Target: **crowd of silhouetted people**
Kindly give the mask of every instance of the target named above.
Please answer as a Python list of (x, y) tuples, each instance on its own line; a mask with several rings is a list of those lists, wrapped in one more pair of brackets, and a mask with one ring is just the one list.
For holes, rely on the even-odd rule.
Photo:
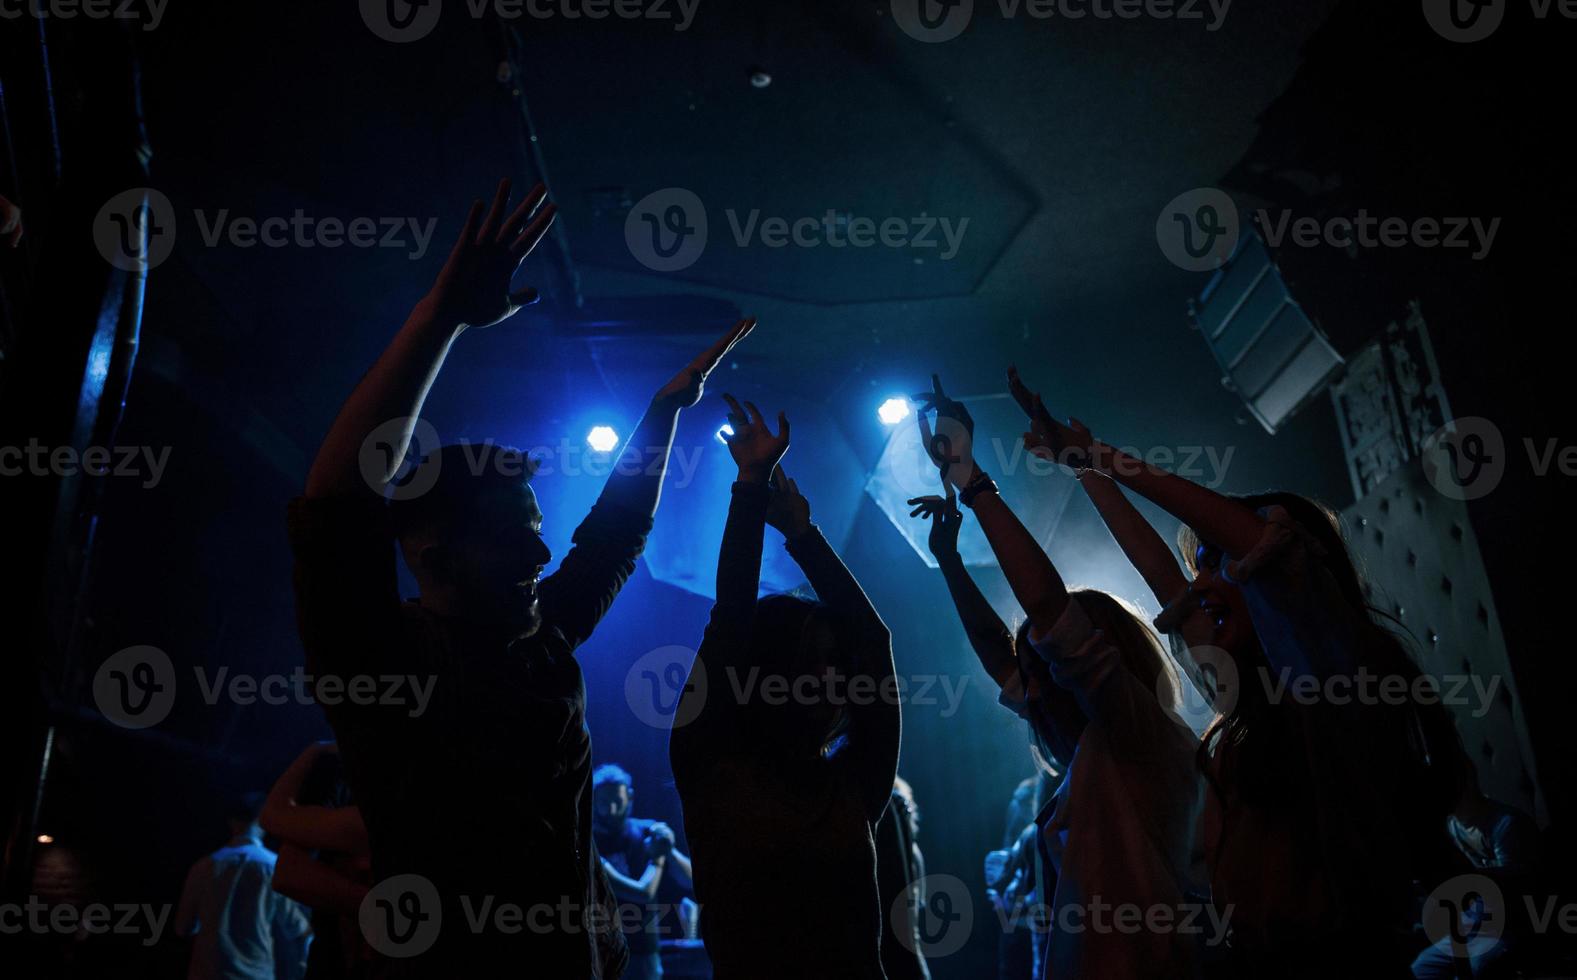
[[(238, 813), (232, 843), (192, 869), (180, 921), (197, 936), (191, 976), (272, 976), (276, 964), (317, 977), (660, 977), (666, 937), (702, 944), (713, 975), (724, 980), (925, 978), (936, 946), (915, 795), (897, 773), (903, 720), (897, 697), (818, 698), (816, 681), (833, 675), (896, 691), (894, 649), (883, 617), (815, 524), (811, 504), (785, 469), (791, 421), (729, 396), (728, 452), (737, 466), (717, 565), (716, 598), (668, 739), (688, 855), (673, 827), (634, 817), (635, 779), (616, 764), (593, 768), (583, 675), (575, 657), (634, 570), (653, 524), (678, 413), (699, 403), (709, 374), (757, 325), (743, 319), (657, 391), (623, 450), (645, 464), (616, 468), (552, 576), (527, 457), (501, 446), (433, 449), (395, 480), (426, 396), (453, 342), (509, 318), (531, 296), (510, 291), (511, 276), (554, 219), (541, 185), (513, 206), (507, 182), (473, 209), (437, 281), (342, 407), (289, 514), (299, 625), (310, 672), (319, 677), (399, 672), (438, 678), (422, 715), (349, 702), (325, 707), (336, 743), (308, 748), (254, 812)], [(1404, 633), (1373, 608), (1334, 514), (1294, 492), (1229, 497), (1122, 453), (1075, 421), (1061, 421), (1011, 368), (1007, 385), (1024, 414), (1026, 447), (1078, 482), (1163, 612), (1151, 620), (1128, 597), (1070, 586), (973, 456), (974, 420), (935, 376), (916, 413), (937, 493), (913, 499), (971, 649), (1025, 729), (1024, 771), (979, 885), (1004, 978), (1508, 977), (1541, 952), (1534, 930), (1478, 891), (1433, 898), (1431, 842), (1450, 836), (1463, 872), (1484, 876), (1511, 897), (1535, 887), (1539, 832), (1527, 816), (1485, 797), (1447, 711), (1437, 703), (1281, 698), (1260, 677), (1322, 681), (1364, 673), (1419, 679)], [(959, 557), (960, 528), (977, 521), (1023, 615), (1015, 624), (995, 612)], [(815, 594), (759, 595), (763, 552), (783, 545)], [(722, 680), (752, 669), (806, 695), (778, 699)], [(1176, 551), (1137, 510), (1132, 498), (1146, 499), (1183, 525)], [(419, 585), (420, 598), (403, 602), (396, 586), (397, 549)], [(477, 911), (483, 904), (527, 910), (523, 924)], [(261, 847), (259, 826), (278, 840), (277, 856)], [(369, 477), (367, 446), (388, 465)]]

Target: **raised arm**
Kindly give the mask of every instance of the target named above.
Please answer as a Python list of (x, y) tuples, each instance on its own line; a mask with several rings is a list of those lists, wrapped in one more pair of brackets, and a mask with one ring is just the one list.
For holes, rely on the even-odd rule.
[(653, 514), (657, 506), (671, 448), (679, 412), (698, 403), (704, 392), (704, 382), (735, 345), (755, 329), (756, 318), (743, 318), (736, 323), (715, 342), (681, 369), (655, 394), (649, 407), (630, 438), (621, 449), (621, 456), (604, 490), (603, 498), (629, 510)]
[[(1026, 437), (1038, 454), (1077, 469), (1095, 469), (1156, 503), (1234, 559), (1243, 557), (1261, 540), (1266, 522), (1250, 508), (1221, 494), (1132, 457), (1094, 439), (1081, 423), (1064, 424), (1051, 416), (1039, 396), (1027, 391), (1014, 367), (1009, 370), (1010, 391), (1029, 417), (1032, 431)], [(1135, 563), (1143, 574), (1149, 566)]]
[[(990, 478), (977, 466), (972, 455), (973, 421), (964, 405), (945, 396), (939, 378), (933, 374), (933, 392), (918, 397), (927, 403), (918, 414), (924, 444), (943, 472), (944, 480), (960, 490), (960, 501), (971, 507), (1015, 596), (1031, 622), (1033, 635), (1039, 636), (1052, 628), (1069, 602), (1066, 587), (1049, 557), (1001, 498)], [(924, 412), (933, 407), (937, 410), (939, 435), (933, 435)]]
[[(689, 719), (684, 726), (676, 724), (671, 733), (670, 756), (677, 778), (682, 779), (691, 763), (701, 763), (717, 752), (711, 737), (727, 726), (737, 707), (725, 671), (746, 666), (750, 636), (756, 609), (771, 472), (788, 448), (791, 427), (780, 412), (778, 434), (773, 434), (753, 404), (748, 412), (730, 395), (723, 396), (731, 408), (730, 421), (734, 433), (726, 437), (729, 450), (738, 467), (718, 560), (715, 603), (701, 644), (674, 715)], [(700, 709), (691, 708), (699, 699)]]
[(811, 520), (808, 500), (800, 493), (797, 484), (778, 467), (772, 475), (767, 521), (783, 534), (788, 549), (820, 600), (841, 618), (857, 628), (886, 639), (888, 630), (859, 584)]
[(1222, 494), (1123, 453), (1086, 436), (1092, 465), (1119, 483), (1147, 498), (1195, 530), (1202, 539), (1218, 546), (1229, 556), (1236, 559), (1247, 555), (1265, 534), (1265, 521), (1252, 509)]
[(401, 419), (402, 425), (383, 444), (369, 448), (379, 453), (384, 482), (393, 477), (404, 459), (420, 410), (453, 342), (467, 327), (484, 328), (507, 319), (536, 296), (533, 289), (510, 293), (510, 280), (517, 268), (548, 230), (556, 211), (552, 204), (541, 206), (547, 191), (539, 183), (513, 211), (507, 212), (510, 183), (502, 180), (484, 218), (481, 200), (474, 203), (449, 257), (428, 295), (417, 304), (401, 330), (352, 392), (328, 432), (309, 471), (305, 496), (311, 498), (365, 495), (373, 491), (361, 468), (364, 445), (384, 424)]
[(305, 805), (298, 802), (301, 788), (315, 764), (327, 754), (338, 750), (334, 743), (313, 743), (298, 756), (271, 788), (260, 814), (260, 824), (268, 833), (305, 849), (325, 849), (351, 853), (365, 853), (368, 849), (367, 833), (358, 808)]
[[(1113, 537), (1163, 608), (1178, 597), (1187, 585), (1187, 579), (1179, 566), (1173, 551), (1112, 480), (1098, 470), (1080, 466), (1075, 470), (1078, 480)], [(1007, 373), (1010, 393), (1026, 415), (1030, 428), (1023, 436), (1026, 449), (1040, 458), (1061, 462), (1079, 455), (1065, 452), (1059, 460), (1059, 447), (1065, 447), (1069, 438), (1089, 439), (1089, 429), (1074, 418), (1065, 427), (1051, 417), (1039, 395), (1027, 388), (1015, 367), (1010, 367)]]
[(779, 467), (774, 473), (767, 521), (784, 534), (786, 547), (822, 603), (852, 629), (849, 669), (851, 676), (870, 678), (877, 696), (849, 699), (849, 759), (858, 772), (857, 781), (869, 816), (874, 822), (887, 807), (896, 773), (901, 739), (901, 711), (897, 694), (890, 633), (857, 581), (810, 518), (810, 505), (793, 481)]
[(679, 411), (694, 405), (701, 396), (705, 380), (737, 342), (754, 328), (756, 321), (748, 317), (739, 321), (713, 345), (701, 352), (657, 392), (637, 428), (625, 445), (595, 507), (573, 534), (574, 546), (555, 572), (540, 584), (543, 625), (557, 629), (573, 647), (587, 640), (632, 573), (644, 545), (659, 498)]
[(1127, 498), (1120, 487), (1105, 475), (1093, 470), (1084, 470), (1079, 477), (1079, 482), (1122, 551), (1144, 580), (1162, 607), (1175, 600), (1186, 589), (1188, 582), (1173, 553), (1162, 537)]
[(779, 433), (774, 436), (755, 404), (747, 402), (748, 410), (726, 393), (733, 434), (727, 437), (728, 449), (738, 468), (717, 567), (716, 598), (706, 640), (718, 649), (716, 653), (732, 663), (747, 652), (743, 648), (753, 619), (759, 590), (763, 540), (769, 502), (771, 473), (788, 448), (791, 430), (785, 415), (779, 413)]
[(368, 886), (315, 859), (309, 850), (287, 841), (281, 843), (271, 885), (275, 891), (308, 907), (355, 917), (368, 891)]
[(956, 546), (963, 519), (953, 488), (948, 484), (945, 496), (928, 496), (910, 499), (908, 503), (914, 507), (910, 517), (925, 517), (932, 521), (928, 545), (941, 570), (951, 598), (972, 648), (983, 667), (999, 686), (1007, 685), (1017, 673), (1013, 634), (998, 615), (968, 572)]

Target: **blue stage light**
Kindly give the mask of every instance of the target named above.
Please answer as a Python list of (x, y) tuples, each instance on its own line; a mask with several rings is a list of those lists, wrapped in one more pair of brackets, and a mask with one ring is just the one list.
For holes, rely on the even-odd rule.
[(908, 399), (896, 396), (887, 399), (878, 409), (878, 415), (883, 424), (891, 426), (899, 424), (911, 416), (911, 408)]
[(605, 425), (597, 425), (590, 430), (586, 437), (587, 444), (593, 451), (606, 453), (610, 452), (619, 445), (619, 435), (612, 427)]
[(727, 437), (731, 437), (735, 431), (730, 423), (725, 423), (716, 431), (715, 436), (716, 440), (722, 444), (727, 444)]

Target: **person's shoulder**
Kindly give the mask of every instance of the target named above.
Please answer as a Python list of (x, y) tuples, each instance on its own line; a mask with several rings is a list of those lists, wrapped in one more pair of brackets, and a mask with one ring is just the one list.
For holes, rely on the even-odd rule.
[(564, 655), (568, 656), (573, 655), (574, 647), (559, 626), (545, 622), (537, 632), (536, 636), (554, 656)]
[(278, 856), (272, 851), (261, 845), (246, 845), (236, 849), (239, 860), (239, 870), (241, 874), (255, 877), (264, 880), (272, 879)]

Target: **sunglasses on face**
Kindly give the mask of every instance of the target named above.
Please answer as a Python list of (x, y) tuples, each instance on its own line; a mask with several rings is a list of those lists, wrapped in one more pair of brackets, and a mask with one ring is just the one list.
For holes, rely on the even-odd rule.
[(1212, 545), (1202, 543), (1196, 547), (1194, 555), (1194, 567), (1198, 572), (1219, 570), (1224, 556), (1222, 550)]

